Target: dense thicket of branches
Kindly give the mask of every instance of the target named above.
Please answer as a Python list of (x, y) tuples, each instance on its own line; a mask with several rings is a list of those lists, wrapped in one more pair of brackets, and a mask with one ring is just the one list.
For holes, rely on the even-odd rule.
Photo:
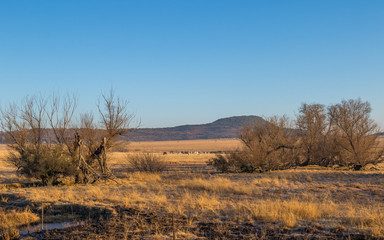
[(356, 167), (363, 166), (369, 163), (376, 163), (382, 154), (383, 153), (382, 149), (379, 149), (377, 140), (379, 129), (377, 125), (370, 117), (371, 108), (369, 102), (363, 102), (359, 99), (355, 100), (342, 101), (340, 104), (331, 105), (328, 109), (328, 114), (332, 132), (334, 136), (336, 145), (338, 148), (338, 157), (339, 164), (346, 165), (352, 165)]
[(25, 176), (41, 179), (43, 184), (54, 184), (60, 177), (74, 176), (77, 183), (85, 183), (94, 182), (101, 179), (109, 179), (113, 177), (107, 165), (107, 154), (118, 136), (125, 134), (129, 131), (129, 124), (134, 116), (127, 111), (127, 102), (115, 96), (112, 90), (108, 95), (102, 95), (98, 103), (98, 114), (101, 120), (97, 122), (92, 114), (83, 114), (74, 122), (77, 101), (76, 97), (72, 95), (61, 97), (54, 95), (50, 97), (38, 96), (28, 97), (20, 104), (12, 104), (7, 108), (1, 110), (0, 122), (2, 130), (5, 134), (10, 147), (14, 150), (8, 160), (18, 168), (18, 173)]
[(292, 167), (313, 164), (324, 166), (337, 165), (358, 169), (370, 163), (374, 164), (378, 162), (384, 151), (377, 140), (379, 128), (370, 118), (371, 108), (369, 102), (364, 102), (360, 99), (354, 100), (344, 100), (340, 103), (326, 107), (320, 104), (302, 104), (299, 109), (299, 113), (295, 122), (295, 129), (286, 117), (275, 117), (267, 119), (263, 124), (254, 123), (244, 127), (238, 135), (243, 144), (243, 149), (226, 155), (221, 155), (211, 160), (210, 164), (220, 171), (261, 172)]
[(270, 118), (263, 124), (255, 124), (244, 127), (239, 136), (245, 147), (242, 153), (238, 153), (232, 156), (233, 159), (240, 158), (243, 160), (240, 166), (240, 170), (253, 171), (258, 171), (282, 169), (289, 168), (294, 163), (297, 158), (295, 149), (296, 147), (297, 137), (294, 132), (291, 124), (288, 118), (284, 116), (280, 117), (275, 116)]

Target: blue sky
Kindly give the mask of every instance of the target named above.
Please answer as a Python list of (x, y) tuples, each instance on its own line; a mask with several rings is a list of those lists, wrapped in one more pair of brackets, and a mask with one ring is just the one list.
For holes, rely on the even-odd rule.
[(0, 105), (6, 104), (40, 92), (48, 94), (55, 91), (76, 93), (79, 97), (79, 112), (95, 111), (97, 96), (113, 87), (117, 94), (130, 101), (130, 108), (141, 121), (143, 127), (159, 127), (211, 122), (219, 118), (237, 115), (253, 115), (268, 116), (276, 114), (285, 114), (294, 117), (301, 102), (329, 104), (337, 103), (341, 100), (360, 97), (373, 105), (372, 117), (384, 128), (384, 1), (306, 1), (198, 1), (156, 1), (70, 1), (3, 1), (0, 5)]

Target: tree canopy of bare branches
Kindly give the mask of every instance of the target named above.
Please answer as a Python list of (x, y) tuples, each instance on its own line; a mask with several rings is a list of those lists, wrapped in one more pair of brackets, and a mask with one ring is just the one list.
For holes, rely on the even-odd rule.
[[(41, 179), (44, 185), (56, 182), (58, 178), (68, 176), (75, 176), (77, 182), (84, 183), (93, 182), (103, 179), (112, 179), (113, 175), (107, 166), (108, 151), (120, 135), (127, 134), (130, 130), (130, 123), (134, 115), (128, 112), (127, 102), (115, 96), (112, 89), (108, 95), (101, 95), (97, 106), (100, 119), (99, 123), (95, 122), (93, 114), (83, 114), (79, 117), (76, 116), (77, 97), (73, 95), (68, 95), (61, 97), (57, 93), (47, 98), (41, 95), (37, 96), (27, 97), (19, 104), (12, 104), (1, 110), (0, 124), (9, 146), (17, 152), (8, 159), (18, 168), (19, 173), (26, 176)], [(81, 120), (76, 122), (76, 117)]]
[(252, 124), (243, 127), (239, 134), (239, 138), (243, 144), (243, 149), (226, 155), (219, 155), (208, 163), (221, 171), (261, 172), (298, 166), (306, 166), (310, 164), (325, 166), (337, 165), (352, 168), (356, 170), (370, 163), (376, 164), (383, 155), (384, 150), (377, 140), (379, 131), (377, 124), (370, 117), (371, 108), (370, 104), (359, 99), (342, 100), (339, 104), (331, 105), (327, 108), (320, 104), (302, 104), (299, 109), (299, 113), (296, 119), (296, 129), (292, 128), (289, 120), (285, 117), (277, 117), (267, 118), (265, 122)]
[(296, 120), (296, 126), (299, 132), (300, 140), (300, 146), (304, 162), (301, 163), (303, 166), (311, 164), (328, 164), (330, 155), (332, 155), (332, 149), (331, 138), (329, 133), (330, 127), (325, 106), (321, 104), (307, 104), (303, 103), (299, 109), (299, 114)]
[(297, 159), (296, 152), (296, 146), (297, 138), (292, 130), (289, 119), (285, 116), (281, 117), (276, 116), (269, 118), (263, 123), (254, 123), (244, 127), (239, 134), (240, 140), (244, 143), (244, 148), (239, 156), (241, 158), (246, 159), (246, 161), (251, 167), (252, 171), (257, 171), (262, 172), (272, 170), (288, 168), (288, 167), (293, 166)]
[(328, 109), (329, 120), (336, 139), (336, 145), (340, 148), (339, 161), (347, 165), (363, 166), (369, 163), (376, 163), (382, 154), (382, 150), (378, 149), (378, 144), (377, 139), (379, 131), (378, 125), (370, 118), (371, 108), (369, 102), (364, 102), (360, 99), (352, 100), (343, 100), (341, 103), (329, 106)]

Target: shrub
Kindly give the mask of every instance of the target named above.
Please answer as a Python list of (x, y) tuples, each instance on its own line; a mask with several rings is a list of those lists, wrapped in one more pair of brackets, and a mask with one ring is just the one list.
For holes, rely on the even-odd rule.
[(76, 166), (68, 155), (66, 155), (61, 145), (45, 146), (41, 145), (39, 149), (36, 149), (32, 147), (26, 147), (21, 153), (15, 154), (11, 154), (8, 159), (8, 160), (17, 167), (17, 173), (24, 176), (33, 178), (40, 179), (43, 185), (53, 185), (58, 183), (58, 179), (64, 177), (73, 176), (77, 170)]
[[(27, 97), (19, 104), (11, 104), (6, 108), (0, 108), (0, 132), (4, 133), (4, 138), (10, 147), (16, 154), (11, 156), (10, 160), (18, 169), (19, 174), (40, 179), (44, 185), (56, 183), (59, 177), (72, 175), (69, 173), (74, 173), (76, 183), (91, 183), (101, 180), (113, 179), (113, 174), (108, 165), (108, 155), (109, 151), (119, 137), (129, 132), (129, 125), (133, 117), (128, 111), (127, 102), (115, 96), (112, 89), (109, 94), (100, 96), (97, 106), (100, 118), (95, 120), (93, 114), (80, 114), (78, 123), (74, 125), (72, 120), (76, 118), (75, 111), (77, 104), (77, 97), (69, 95), (63, 98), (55, 94), (49, 97), (43, 95)], [(80, 171), (75, 171), (76, 167)]]
[(161, 172), (166, 170), (167, 168), (167, 164), (162, 156), (152, 153), (139, 153), (141, 154), (136, 154), (128, 155), (128, 160), (131, 168), (137, 171), (148, 172)]
[(297, 142), (297, 137), (290, 127), (290, 122), (287, 117), (273, 117), (262, 123), (255, 122), (244, 127), (240, 132), (239, 137), (243, 145), (242, 150), (239, 150), (226, 155), (219, 155), (209, 161), (209, 164), (221, 172), (264, 172), (268, 171), (288, 168), (296, 164), (298, 158), (296, 142)]
[(224, 155), (216, 155), (216, 157), (209, 160), (207, 163), (218, 171), (225, 173), (226, 172), (246, 172), (250, 173), (255, 172), (264, 172), (272, 170), (282, 169), (284, 167), (277, 163), (276, 164), (271, 160), (269, 161), (265, 159), (246, 151), (237, 151)]
[(228, 157), (224, 155), (216, 155), (215, 157), (209, 160), (207, 164), (210, 166), (214, 167), (217, 170), (223, 173), (228, 172), (231, 170), (231, 163)]

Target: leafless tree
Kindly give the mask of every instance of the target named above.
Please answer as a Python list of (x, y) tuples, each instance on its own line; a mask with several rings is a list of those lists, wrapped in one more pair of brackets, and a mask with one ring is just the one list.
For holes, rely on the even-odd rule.
[(76, 176), (76, 182), (83, 183), (94, 182), (101, 179), (112, 179), (113, 175), (107, 164), (108, 151), (116, 141), (118, 137), (130, 131), (129, 125), (134, 116), (128, 112), (127, 102), (118, 97), (117, 98), (112, 90), (108, 95), (102, 95), (98, 104), (98, 108), (100, 119), (100, 124), (94, 121), (93, 114), (82, 114), (80, 125), (73, 123), (78, 99), (73, 95), (68, 95), (61, 97), (57, 93), (50, 97), (27, 97), (21, 105), (13, 104), (1, 110), (0, 125), (5, 134), (10, 147), (18, 152), (9, 159), (19, 168), (19, 173), (32, 177), (40, 178), (45, 184), (54, 182), (61, 176), (72, 174)]
[(382, 149), (378, 149), (378, 143), (377, 139), (379, 131), (377, 124), (370, 118), (371, 108), (369, 102), (364, 102), (360, 99), (355, 100), (351, 99), (349, 100), (344, 100), (339, 104), (332, 105), (328, 107), (328, 113), (334, 135), (337, 136), (336, 144), (340, 147), (340, 162), (346, 165), (351, 165), (358, 168), (369, 163), (376, 163), (382, 154)]
[(5, 109), (1, 109), (1, 128), (5, 134), (5, 138), (8, 143), (12, 144), (12, 148), (19, 152), (24, 152), (29, 138), (29, 133), (28, 128), (26, 122), (21, 120), (20, 115), (20, 110), (17, 104), (14, 103), (9, 105), (9, 107)]
[(221, 171), (242, 171), (248, 172), (257, 171), (261, 172), (271, 170), (288, 168), (292, 166), (314, 164), (325, 166), (336, 165), (349, 166), (357, 170), (370, 163), (376, 164), (384, 154), (384, 146), (377, 141), (379, 134), (379, 129), (377, 125), (370, 117), (371, 108), (369, 103), (358, 100), (343, 100), (340, 104), (331, 105), (326, 109), (324, 105), (318, 104), (301, 104), (296, 121), (296, 129), (293, 129), (287, 117), (272, 117), (261, 123), (255, 123), (244, 127), (238, 136), (244, 145), (242, 150), (225, 155), (219, 155), (209, 161), (210, 165)]
[(69, 155), (63, 154), (62, 147), (54, 143), (49, 139), (48, 120), (46, 113), (48, 103), (47, 98), (41, 96), (26, 97), (20, 105), (12, 104), (7, 108), (1, 110), (1, 116), (0, 120), (2, 130), (5, 132), (9, 145), (16, 152), (12, 152), (8, 160), (16, 166), (19, 174), (40, 179), (43, 184), (53, 184), (61, 176), (67, 176), (74, 173), (75, 169), (71, 163)]
[(112, 145), (116, 139), (116, 137), (126, 134), (130, 130), (130, 126), (131, 122), (134, 117), (134, 115), (128, 111), (127, 107), (128, 103), (127, 101), (115, 96), (115, 95), (112, 89), (108, 95), (101, 95), (98, 104), (98, 108), (101, 119), (101, 124), (102, 128), (106, 130), (106, 140), (108, 145)]
[(257, 123), (246, 126), (243, 128), (239, 135), (240, 139), (244, 145), (244, 150), (239, 156), (251, 165), (252, 168), (257, 171), (265, 171), (286, 168), (296, 164), (297, 158), (296, 147), (297, 137), (292, 128), (289, 120), (286, 116), (280, 117), (275, 116), (267, 119), (264, 123)]
[(115, 144), (118, 137), (128, 133), (131, 129), (130, 124), (134, 116), (127, 108), (128, 102), (120, 98), (115, 96), (114, 92), (111, 90), (108, 95), (101, 95), (97, 105), (100, 118), (100, 124), (95, 123), (93, 114), (83, 114), (81, 117), (81, 128), (79, 132), (79, 145), (84, 146), (79, 155), (79, 163), (82, 170), (82, 177), (77, 179), (80, 182), (93, 182), (99, 179), (110, 179), (114, 177), (108, 166), (108, 150)]
[(73, 143), (73, 131), (71, 131), (74, 127), (73, 120), (75, 112), (77, 105), (77, 98), (75, 95), (71, 95), (67, 94), (64, 98), (61, 98), (59, 94), (55, 94), (51, 96), (49, 103), (46, 108), (45, 111), (48, 119), (49, 125), (53, 132), (54, 137), (50, 140), (54, 143), (64, 145), (71, 156), (75, 156), (76, 152), (76, 147)]
[(299, 114), (296, 120), (296, 125), (299, 132), (300, 138), (300, 145), (304, 158), (304, 162), (300, 164), (304, 166), (310, 164), (327, 164), (330, 151), (328, 140), (330, 140), (329, 133), (329, 123), (324, 105), (320, 104), (307, 104), (303, 103), (299, 109)]
[(44, 136), (46, 129), (46, 120), (44, 116), (44, 111), (46, 104), (46, 100), (40, 96), (38, 97), (26, 97), (20, 106), (14, 103), (9, 105), (9, 107), (1, 110), (1, 126), (6, 135), (7, 140), (11, 143), (11, 147), (16, 150), (21, 152), (25, 151), (27, 147), (32, 147), (35, 151), (39, 151), (42, 145), (45, 140)]

